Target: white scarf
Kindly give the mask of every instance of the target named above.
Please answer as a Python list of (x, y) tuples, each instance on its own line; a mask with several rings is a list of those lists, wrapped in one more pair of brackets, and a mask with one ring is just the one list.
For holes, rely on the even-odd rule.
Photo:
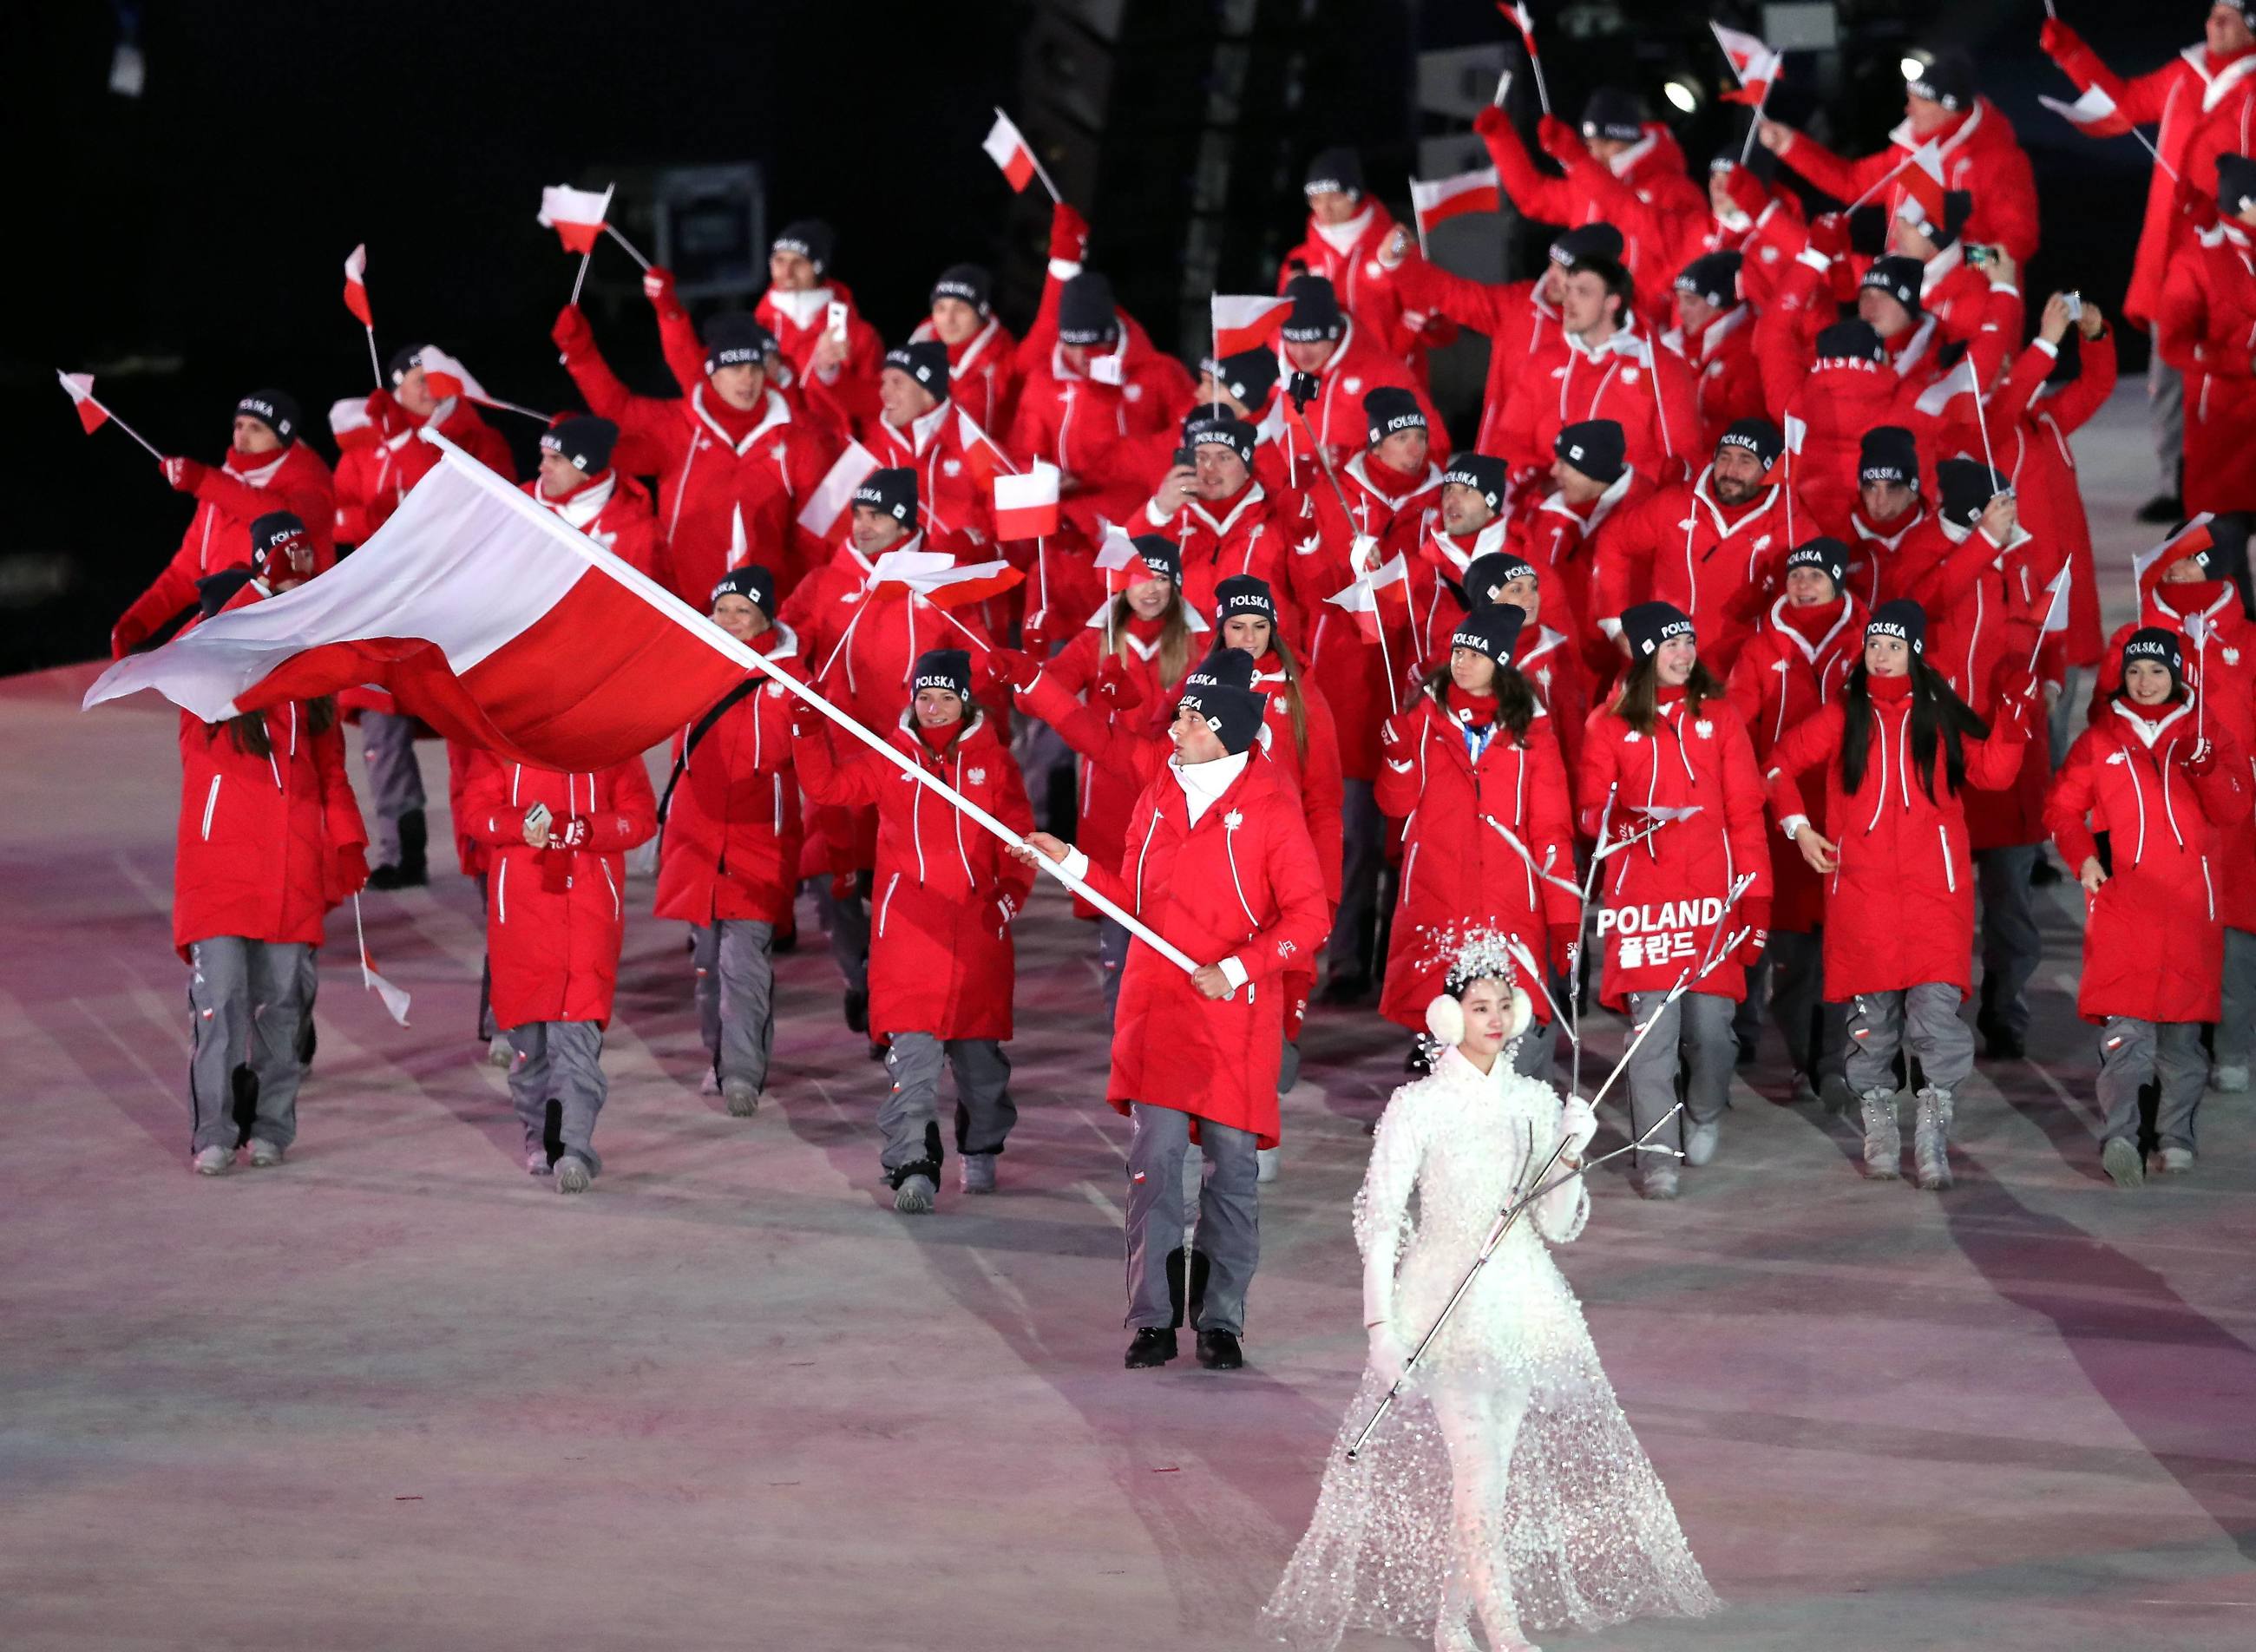
[(1244, 770), (1250, 759), (1250, 751), (1202, 763), (1185, 766), (1179, 756), (1169, 759), (1168, 768), (1184, 794), (1190, 825), (1195, 826), (1211, 806), (1228, 790)]

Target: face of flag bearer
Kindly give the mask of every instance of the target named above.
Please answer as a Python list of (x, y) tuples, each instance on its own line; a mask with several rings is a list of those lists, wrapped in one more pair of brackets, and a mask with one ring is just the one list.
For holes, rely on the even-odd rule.
[(560, 453), (543, 450), (539, 465), (539, 491), (546, 498), (561, 499), (591, 479)]
[(934, 333), (941, 342), (952, 346), (966, 343), (983, 325), (977, 311), (971, 304), (959, 298), (943, 296), (933, 303), (930, 314)]
[(935, 407), (939, 403), (927, 389), (906, 372), (897, 367), (886, 367), (881, 371), (879, 384), (880, 400), (886, 423), (901, 429)]
[(1460, 483), (1446, 483), (1442, 490), (1440, 507), (1444, 531), (1453, 535), (1474, 533), (1486, 526), (1492, 518), (1485, 496), (1477, 490)]
[(1491, 657), (1477, 649), (1456, 646), (1451, 651), (1449, 660), (1450, 677), (1455, 686), (1467, 694), (1489, 695), (1494, 693), (1498, 670), (1496, 663)]
[(1207, 442), (1199, 444), (1195, 454), (1198, 498), (1210, 504), (1232, 498), (1244, 488), (1250, 477), (1250, 469), (1232, 448), (1217, 443)]
[(1233, 614), (1223, 625), (1222, 636), (1225, 646), (1245, 653), (1258, 660), (1270, 651), (1273, 636), (1273, 625), (1266, 617), (1256, 614)]
[(906, 525), (889, 513), (871, 506), (857, 505), (852, 507), (851, 533), (857, 549), (865, 556), (873, 556), (892, 547), (906, 537), (908, 531)]
[(2238, 5), (2220, 4), (2211, 6), (2206, 21), (2205, 41), (2210, 52), (2219, 58), (2230, 57), (2245, 50), (2256, 42), (2256, 35), (2252, 33)]
[(1898, 300), (1876, 287), (1865, 287), (1859, 291), (1857, 306), (1858, 316), (1872, 326), (1883, 340), (1890, 340), (1905, 332), (1911, 325), (1910, 314)]
[(749, 644), (771, 627), (771, 623), (757, 604), (746, 597), (731, 592), (723, 595), (714, 604), (711, 618), (718, 627), (737, 642)]
[(419, 364), (410, 367), (394, 390), (395, 399), (412, 418), (424, 419), (435, 410), (438, 404), (427, 384), (424, 369)]
[(758, 407), (765, 397), (766, 375), (764, 365), (749, 363), (737, 363), (725, 365), (709, 375), (709, 382), (723, 402), (737, 411), (749, 412)]
[(924, 688), (916, 692), (913, 703), (913, 715), (920, 727), (933, 729), (948, 727), (961, 721), (964, 714), (964, 702), (952, 690), (936, 688)]
[(279, 450), (281, 443), (275, 432), (262, 420), (248, 415), (237, 415), (233, 420), (232, 444), (236, 451), (248, 455), (265, 454)]
[(1336, 191), (1324, 191), (1308, 196), (1312, 217), (1320, 224), (1338, 225), (1352, 220), (1363, 208), (1362, 201), (1356, 194)]
[(814, 265), (805, 255), (795, 251), (779, 249), (771, 252), (769, 263), (772, 285), (780, 290), (789, 292), (810, 291), (820, 284), (820, 276)]
[(1429, 447), (1428, 433), (1421, 427), (1412, 427), (1392, 434), (1377, 444), (1375, 451), (1378, 461), (1401, 474), (1414, 476), (1423, 473), (1427, 463)]

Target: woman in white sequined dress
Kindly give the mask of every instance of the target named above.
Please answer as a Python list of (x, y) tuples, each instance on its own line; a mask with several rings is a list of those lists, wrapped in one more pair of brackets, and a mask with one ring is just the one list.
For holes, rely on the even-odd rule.
[(1313, 1520), (1262, 1616), (1275, 1639), (1327, 1652), (1354, 1627), (1432, 1641), (1440, 1652), (1474, 1652), (1476, 1620), (1491, 1652), (1521, 1652), (1525, 1630), (1594, 1629), (1642, 1615), (1702, 1616), (1721, 1606), (1689, 1550), (1667, 1497), (1615, 1399), (1573, 1294), (1546, 1248), (1577, 1236), (1589, 1211), (1581, 1178), (1547, 1194), (1507, 1235), (1354, 1463), (1344, 1455), (1473, 1260), (1498, 1209), (1527, 1190), (1562, 1132), (1569, 1138), (1558, 1170), (1576, 1166), (1596, 1126), (1589, 1105), (1513, 1072), (1506, 1048), (1529, 1019), (1498, 938), (1465, 946), (1428, 1020), (1441, 1049), (1431, 1076), (1397, 1090), (1381, 1119), (1354, 1224), (1363, 1253), (1370, 1359), (1328, 1465)]

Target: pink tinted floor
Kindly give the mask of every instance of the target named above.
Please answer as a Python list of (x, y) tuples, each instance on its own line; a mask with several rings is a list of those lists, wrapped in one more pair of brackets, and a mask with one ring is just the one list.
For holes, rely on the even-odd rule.
[[(322, 969), (321, 1050), (287, 1167), (209, 1183), (185, 1171), (183, 971), (167, 948), (173, 719), (152, 702), (78, 715), (79, 672), (0, 684), (0, 738), (13, 782), (0, 799), (0, 1038), (10, 1089), (0, 1190), (10, 1242), (0, 1295), (0, 1586), (10, 1648), (620, 1647), (1239, 1648), (1302, 1524), (1363, 1352), (1348, 1204), (1401, 1048), (1367, 1013), (1317, 1016), (1265, 1221), (1244, 1373), (1118, 1366), (1123, 1125), (1097, 1098), (1104, 1052), (1089, 934), (1046, 894), (1023, 921), (1016, 1091), (1023, 1112), (995, 1197), (899, 1218), (876, 1182), (878, 1070), (845, 1028), (813, 920), (781, 973), (776, 1081), (758, 1119), (737, 1122), (696, 1092), (701, 1059), (677, 928), (631, 925), (596, 1190), (567, 1201), (522, 1175), (504, 1085), (469, 1041), (480, 939), (467, 884), (368, 900), (370, 950), (417, 1002), (403, 1031), (359, 987), (341, 922)], [(1735, 1098), (1720, 1159), (1659, 1207), (1604, 1175), (1589, 1233), (1561, 1253), (1619, 1390), (1729, 1613), (1551, 1641), (1609, 1648), (2245, 1648), (2256, 1636), (2256, 1241), (2248, 1097), (2208, 1098), (2199, 1173), (2130, 1196), (2097, 1175), (2090, 1040), (2062, 988), (2076, 959), (2073, 908), (2048, 897), (2034, 1063), (1983, 1070), (1961, 1107), (1961, 1185), (1941, 1197), (1858, 1180), (1845, 1125), (1787, 1104), (1775, 1034)], [(2137, 532), (2108, 517), (2111, 567)]]

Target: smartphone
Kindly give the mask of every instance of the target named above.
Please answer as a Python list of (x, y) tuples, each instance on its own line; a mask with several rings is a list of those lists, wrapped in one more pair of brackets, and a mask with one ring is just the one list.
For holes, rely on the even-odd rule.
[(553, 820), (552, 812), (545, 802), (538, 802), (526, 812), (525, 824), (537, 831), (547, 830)]
[(1171, 464), (1175, 468), (1195, 467), (1195, 454), (1192, 447), (1177, 447), (1174, 453)]
[(2079, 292), (2070, 292), (2063, 294), (2068, 317), (2071, 323), (2080, 321), (2083, 310), (2083, 304)]
[(844, 302), (834, 300), (828, 304), (827, 312), (828, 328), (830, 332), (842, 341), (846, 338), (849, 311), (848, 307)]
[(1991, 262), (1992, 251), (1987, 245), (1968, 243), (1964, 250), (1964, 261), (1969, 267), (1980, 267)]
[(1089, 376), (1096, 383), (1118, 387), (1124, 382), (1123, 357), (1117, 353), (1091, 357), (1089, 363)]

